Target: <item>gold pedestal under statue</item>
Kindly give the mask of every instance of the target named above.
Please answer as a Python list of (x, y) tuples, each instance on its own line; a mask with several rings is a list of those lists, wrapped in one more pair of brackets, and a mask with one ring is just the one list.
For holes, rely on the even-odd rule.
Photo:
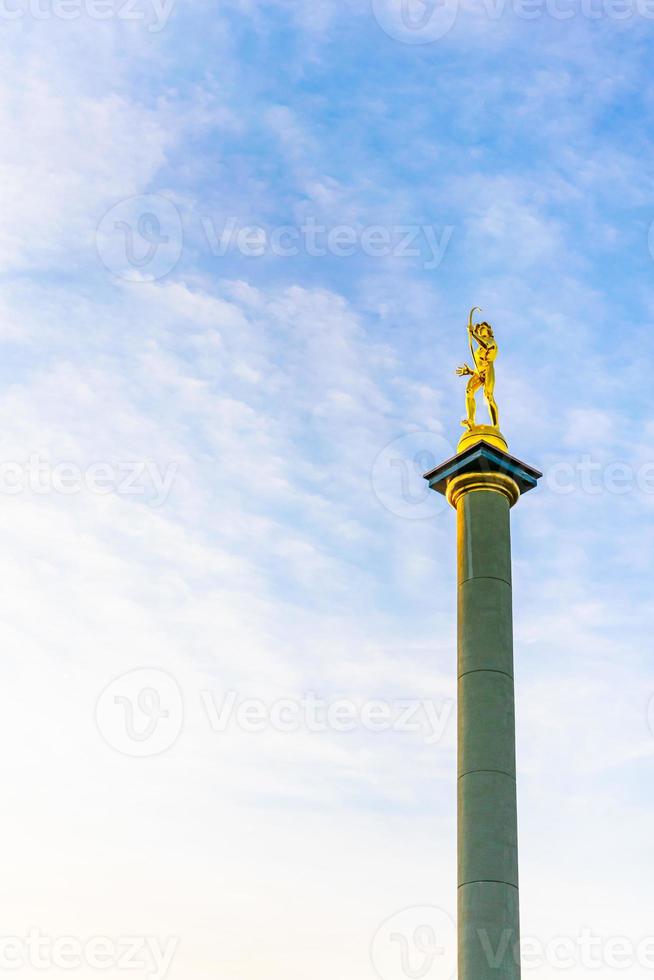
[(483, 441), (500, 449), (506, 453), (508, 450), (508, 445), (498, 426), (486, 425), (475, 425), (463, 434), (458, 443), (457, 448), (457, 454), (480, 442)]

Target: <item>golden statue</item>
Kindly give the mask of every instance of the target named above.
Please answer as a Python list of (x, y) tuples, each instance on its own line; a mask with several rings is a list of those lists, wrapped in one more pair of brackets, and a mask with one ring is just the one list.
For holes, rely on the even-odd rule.
[[(498, 346), (491, 325), (485, 321), (473, 324), (473, 313), (482, 308), (472, 307), (467, 328), (471, 355), (475, 366), (474, 370), (467, 364), (458, 367), (456, 373), (460, 376), (469, 376), (466, 391), (466, 405), (467, 417), (460, 422), (467, 430), (459, 444), (459, 451), (483, 439), (506, 450), (506, 442), (499, 429), (499, 413), (494, 394), (495, 382), (495, 369), (494, 365), (498, 352)], [(476, 392), (483, 387), (484, 398), (488, 407), (491, 422), (490, 426), (476, 424)], [(479, 346), (474, 348), (473, 341)]]

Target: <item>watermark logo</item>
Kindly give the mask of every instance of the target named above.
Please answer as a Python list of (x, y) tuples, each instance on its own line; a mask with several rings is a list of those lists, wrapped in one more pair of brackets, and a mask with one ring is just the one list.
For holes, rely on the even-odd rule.
[(454, 919), (447, 913), (436, 906), (416, 906), (400, 911), (386, 920), (377, 931), (372, 942), (370, 953), (372, 963), (377, 974), (383, 980), (450, 980), (454, 976), (456, 963), (456, 940)]
[(183, 246), (183, 233), (181, 217), (177, 207), (163, 195), (151, 194), (133, 197), (120, 202), (105, 213), (98, 226), (96, 234), (97, 251), (105, 267), (116, 276), (130, 282), (151, 282), (162, 278), (172, 271), (181, 257)]
[(426, 430), (415, 430), (394, 439), (379, 452), (372, 465), (371, 478), (373, 492), (381, 504), (391, 513), (401, 518), (411, 520), (421, 520), (432, 518), (442, 512), (447, 505), (443, 496), (431, 490), (423, 475), (454, 454), (452, 447), (440, 434)]
[(139, 668), (123, 674), (108, 685), (98, 699), (96, 710), (96, 722), (99, 732), (110, 747), (124, 755), (143, 758), (158, 755), (168, 750), (176, 741), (182, 730), (184, 718), (183, 700), (179, 686), (173, 677), (162, 670), (151, 668)]
[(459, 0), (372, 0), (372, 8), (374, 16), (380, 26), (389, 37), (404, 43), (416, 45), (432, 43), (441, 39), (451, 30), (455, 23), (459, 7)]

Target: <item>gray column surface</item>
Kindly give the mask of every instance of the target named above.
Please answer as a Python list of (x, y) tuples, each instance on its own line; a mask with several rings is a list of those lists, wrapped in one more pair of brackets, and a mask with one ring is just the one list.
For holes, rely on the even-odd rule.
[(425, 475), (431, 488), (447, 497), (457, 510), (458, 592), (458, 980), (520, 980), (518, 870), (510, 521), (510, 507), (536, 484), (542, 473), (482, 439)]
[(477, 490), (461, 494), (457, 503), (458, 545), (458, 870), (459, 980), (518, 980), (520, 975), (519, 956), (519, 927), (515, 742), (509, 499), (495, 490)]

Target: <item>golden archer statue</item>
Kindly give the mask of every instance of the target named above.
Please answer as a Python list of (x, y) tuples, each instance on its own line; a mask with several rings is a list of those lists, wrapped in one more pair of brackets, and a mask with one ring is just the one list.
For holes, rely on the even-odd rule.
[[(457, 376), (470, 376), (466, 389), (466, 403), (467, 417), (460, 423), (470, 431), (478, 427), (475, 422), (476, 410), (476, 392), (483, 387), (484, 397), (488, 407), (492, 426), (499, 430), (499, 414), (494, 395), (495, 377), (494, 363), (498, 352), (498, 347), (494, 337), (492, 327), (486, 322), (473, 324), (472, 320), (473, 312), (482, 308), (474, 307), (470, 312), (468, 326), (468, 334), (471, 353), (476, 370), (472, 369), (466, 364), (457, 368)], [(473, 339), (478, 343), (477, 349), (473, 348)]]

